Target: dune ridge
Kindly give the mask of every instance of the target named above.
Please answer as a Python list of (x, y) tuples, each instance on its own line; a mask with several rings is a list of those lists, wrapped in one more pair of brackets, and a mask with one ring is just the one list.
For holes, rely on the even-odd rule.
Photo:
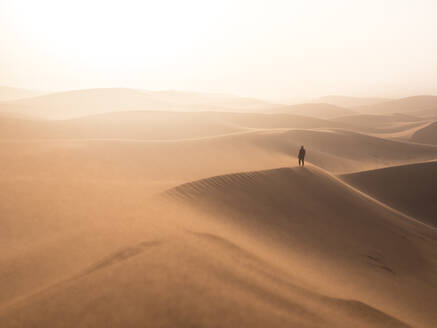
[[(410, 299), (403, 304), (397, 304), (399, 318), (410, 318), (415, 317), (411, 324), (421, 322), (421, 316), (428, 316), (429, 322), (420, 324), (428, 327), (435, 319), (432, 311), (416, 316), (418, 311), (424, 311), (423, 300), (433, 303), (436, 296), (434, 292), (436, 265), (428, 260), (435, 256), (436, 230), (409, 218), (351, 189), (338, 180), (315, 168), (284, 168), (268, 171), (243, 173), (215, 177), (183, 185), (169, 191), (168, 195), (210, 213), (219, 213), (219, 217), (224, 223), (233, 225), (252, 235), (257, 240), (284, 249), (288, 257), (292, 258), (292, 254), (300, 254), (308, 266), (323, 267), (327, 270), (335, 272), (339, 280), (329, 281), (329, 285), (344, 291), (344, 283), (352, 278), (343, 271), (361, 272), (359, 277), (355, 276), (352, 285), (353, 295), (362, 297), (367, 305), (378, 304), (379, 308), (397, 303), (398, 279), (410, 279), (415, 288), (403, 286), (403, 293), (408, 294)], [(390, 313), (394, 309), (389, 307), (384, 309)], [(311, 260), (306, 258), (306, 254), (311, 254)], [(345, 293), (351, 298), (350, 290)], [(337, 267), (332, 268), (332, 263), (336, 263)], [(342, 215), (338, 215), (339, 207)], [(369, 264), (363, 266), (363, 261)]]

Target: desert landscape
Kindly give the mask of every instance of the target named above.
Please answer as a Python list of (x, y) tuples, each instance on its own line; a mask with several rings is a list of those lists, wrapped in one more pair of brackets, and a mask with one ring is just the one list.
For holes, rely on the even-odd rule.
[(0, 328), (437, 328), (437, 36), (437, 1), (317, 0), (109, 0), (0, 0)]
[[(283, 105), (232, 96), (175, 92), (144, 92), (140, 90), (100, 89), (60, 93), (3, 101), (0, 123), (1, 184), (0, 207), (2, 230), (0, 268), (0, 327), (7, 327), (194, 327), (434, 327), (437, 323), (437, 210), (436, 203), (437, 146), (432, 141), (433, 112), (437, 116), (437, 97), (427, 96), (383, 101), (374, 105), (346, 107), (324, 103)], [(55, 107), (76, 102), (90, 105), (94, 112), (84, 116), (72, 106)], [(307, 149), (306, 165), (299, 168), (296, 156), (301, 144)], [(174, 102), (172, 110), (153, 109), (158, 100), (164, 103)], [(118, 101), (117, 107), (105, 105), (115, 97)], [(416, 139), (421, 135), (429, 136), (426, 141)], [(62, 112), (66, 118), (53, 117)], [(123, 110), (123, 104), (135, 104)]]

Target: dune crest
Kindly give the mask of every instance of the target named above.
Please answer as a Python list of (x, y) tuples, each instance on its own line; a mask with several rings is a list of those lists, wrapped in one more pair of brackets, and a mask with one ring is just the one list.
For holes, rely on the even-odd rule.
[[(330, 293), (334, 290), (349, 298), (354, 298), (393, 314), (412, 324), (420, 322), (422, 326), (431, 327), (436, 318), (434, 312), (425, 309), (422, 302), (425, 298), (431, 304), (437, 301), (433, 287), (436, 283), (437, 266), (430, 259), (437, 255), (435, 251), (437, 232), (364, 196), (318, 169), (308, 168), (286, 168), (257, 172), (251, 172), (214, 177), (182, 185), (169, 191), (167, 197), (179, 199), (190, 206), (202, 209), (210, 216), (216, 215), (223, 224), (234, 226), (265, 245), (275, 245), (289, 258), (290, 262), (304, 263), (313, 275), (313, 284), (319, 280), (330, 286)], [(411, 280), (411, 286), (398, 286), (398, 279)], [(398, 299), (399, 287), (408, 297), (402, 300)], [(322, 266), (326, 275), (314, 273)], [(294, 274), (300, 271), (295, 268)]]

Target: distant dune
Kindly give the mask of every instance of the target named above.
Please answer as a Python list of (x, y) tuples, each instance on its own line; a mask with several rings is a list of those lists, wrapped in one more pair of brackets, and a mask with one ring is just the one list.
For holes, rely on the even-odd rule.
[[(393, 114), (360, 114), (338, 117), (331, 119), (334, 121), (339, 123), (348, 124), (349, 129), (360, 132), (382, 135), (386, 137), (394, 137), (395, 135), (403, 132), (407, 134), (407, 131), (423, 126), (427, 121), (422, 118), (417, 117), (405, 114), (395, 113)], [(404, 138), (409, 140), (409, 137)]]
[[(367, 133), (382, 134), (388, 137), (394, 133), (412, 134), (427, 122), (420, 119), (401, 114), (395, 115), (353, 115), (340, 117), (329, 120), (306, 116), (283, 113), (270, 114), (254, 113), (208, 112), (177, 112), (164, 111), (132, 111), (105, 113), (64, 120), (46, 120), (35, 117), (22, 115), (11, 112), (0, 113), (0, 138), (9, 139), (60, 139), (107, 138), (153, 140), (170, 140), (214, 136), (247, 131), (257, 129), (318, 129), (323, 128), (330, 129), (335, 128)], [(409, 135), (403, 139), (410, 139)]]
[(344, 181), (352, 185), (398, 210), (437, 227), (437, 205), (435, 192), (437, 189), (437, 162), (422, 163), (398, 166), (344, 175), (341, 177)]
[(56, 120), (26, 119), (22, 117), (15, 117), (11, 114), (0, 116), (0, 138), (21, 139), (70, 139), (93, 138), (109, 138), (155, 140), (180, 139), (213, 136), (246, 131), (253, 129), (318, 128), (347, 128), (346, 124), (309, 117), (287, 114), (228, 113), (224, 112), (200, 112), (137, 111), (133, 112), (118, 112), (101, 114), (66, 120)]
[(326, 96), (318, 98), (317, 101), (318, 102), (330, 104), (342, 107), (352, 108), (361, 106), (365, 106), (378, 104), (386, 102), (392, 100), (387, 98), (367, 97), (357, 97), (337, 96)]
[(41, 95), (45, 93), (45, 92), (33, 90), (19, 88), (3, 86), (0, 86), (0, 102), (5, 102), (14, 101), (19, 99), (33, 97)]
[(197, 110), (240, 111), (257, 111), (275, 106), (275, 105), (261, 100), (246, 98), (224, 94), (197, 93), (176, 91), (148, 91), (120, 88), (105, 89), (95, 89), (77, 90), (50, 94), (38, 97), (21, 100), (13, 103), (15, 104), (28, 106), (34, 115), (47, 118), (68, 118), (101, 113), (121, 111), (132, 111), (145, 110), (150, 111), (163, 110), (190, 111)]
[(369, 106), (363, 106), (355, 108), (355, 110), (365, 113), (375, 113), (379, 114), (396, 113), (402, 113), (411, 115), (415, 116), (424, 117), (435, 116), (437, 113), (437, 96), (424, 95), (422, 96), (416, 96), (399, 99), (386, 102)]
[(405, 114), (396, 113), (392, 114), (383, 115), (373, 114), (360, 114), (338, 117), (332, 119), (336, 121), (357, 125), (360, 125), (368, 127), (372, 126), (375, 127), (381, 127), (389, 124), (403, 122), (412, 122), (423, 121), (423, 118), (416, 117)]
[(25, 105), (17, 104), (9, 102), (0, 102), (0, 117), (3, 118), (15, 118), (32, 119), (35, 117), (32, 113), (31, 107)]
[[(376, 168), (399, 163), (433, 159), (437, 157), (437, 147), (429, 145), (412, 144), (394, 141), (341, 130), (261, 129), (211, 137), (161, 141), (110, 138), (96, 139), (79, 138), (46, 140), (21, 140), (15, 139), (2, 141), (2, 154), (4, 162), (13, 163), (24, 163), (2, 168), (5, 174), (25, 176), (42, 174), (46, 177), (64, 175), (70, 172), (72, 175), (102, 177), (109, 180), (111, 176), (122, 177), (140, 177), (148, 181), (164, 180), (169, 181), (185, 178), (191, 179), (244, 170), (251, 170), (273, 168), (278, 165), (297, 164), (296, 157), (300, 145), (307, 147), (307, 161), (336, 173), (345, 173), (359, 170)], [(100, 171), (99, 167), (107, 168)]]
[(325, 103), (307, 103), (303, 104), (300, 104), (281, 107), (274, 109), (278, 112), (294, 114), (313, 117), (325, 119), (341, 116), (349, 115), (354, 114), (354, 111), (352, 110)]
[(437, 145), (437, 121), (436, 121), (432, 123), (415, 132), (412, 136), (411, 139), (416, 142), (431, 144)]
[(50, 120), (15, 118), (11, 117), (0, 117), (0, 138), (7, 139), (105, 139), (105, 138), (149, 140), (160, 140), (202, 137), (226, 134), (244, 131), (244, 127), (237, 126), (231, 123), (215, 119), (214, 116), (204, 115), (197, 113), (159, 112), (119, 112), (74, 119), (54, 121)]

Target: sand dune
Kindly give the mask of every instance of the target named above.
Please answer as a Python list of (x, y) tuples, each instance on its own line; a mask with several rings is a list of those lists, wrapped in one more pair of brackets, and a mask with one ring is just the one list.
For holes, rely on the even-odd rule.
[(426, 121), (417, 120), (409, 116), (403, 115), (380, 116), (382, 122), (378, 122), (379, 115), (357, 115), (342, 117), (332, 120), (327, 120), (291, 114), (232, 113), (226, 112), (175, 112), (161, 111), (157, 112), (145, 111), (132, 111), (130, 112), (118, 112), (101, 114), (66, 120), (48, 120), (20, 117), (15, 114), (6, 114), (0, 115), (0, 138), (5, 139), (126, 139), (153, 140), (173, 140), (216, 136), (255, 130), (296, 128), (303, 129), (338, 128), (360, 132), (369, 133), (389, 138), (398, 138), (409, 139), (414, 132), (426, 125)]
[[(364, 197), (322, 172), (312, 168), (285, 168), (271, 171), (244, 173), (211, 178), (183, 185), (170, 191), (169, 195), (198, 208), (202, 208), (207, 213), (219, 213), (219, 218), (224, 224), (237, 226), (265, 245), (277, 244), (278, 248), (283, 248), (292, 265), (303, 262), (313, 268), (312, 274), (325, 282), (329, 280), (329, 286), (336, 291), (342, 290), (348, 298), (355, 298), (396, 315), (418, 326), (432, 326), (436, 319), (435, 314), (431, 307), (424, 306), (424, 302), (430, 304), (435, 303), (436, 264), (432, 259), (437, 254), (435, 250), (437, 231), (410, 220)], [(337, 282), (330, 281), (328, 272), (335, 272)], [(398, 284), (405, 279), (415, 287)], [(408, 297), (404, 300), (397, 299), (399, 293)], [(296, 268), (292, 271), (296, 274), (300, 270)]]
[(341, 176), (343, 180), (366, 193), (403, 212), (430, 224), (437, 226), (437, 206), (435, 192), (437, 186), (437, 182), (435, 178), (437, 175), (437, 162), (422, 163), (398, 166), (369, 171), (355, 173)]
[(303, 104), (299, 104), (281, 107), (274, 110), (278, 112), (287, 113), (306, 116), (319, 118), (326, 119), (332, 118), (340, 116), (351, 115), (355, 113), (354, 111), (349, 109), (325, 103), (307, 103)]
[(437, 121), (436, 121), (432, 123), (415, 132), (410, 139), (416, 142), (431, 144), (437, 145)]
[(0, 86), (0, 102), (7, 102), (17, 100), (19, 99), (33, 97), (38, 96), (44, 94), (44, 92), (33, 90), (4, 86)]
[[(144, 206), (133, 208), (134, 213), (143, 213), (135, 220), (127, 219), (131, 228), (123, 231), (129, 242), (94, 261), (82, 261), (70, 276), (52, 283), (44, 289), (4, 306), (0, 314), (1, 327), (19, 327), (57, 325), (70, 326), (137, 326), (147, 322), (163, 327), (179, 327), (202, 326), (227, 327), (231, 326), (272, 327), (296, 326), (303, 327), (405, 327), (412, 326), (431, 327), (436, 318), (431, 308), (436, 296), (431, 287), (435, 282), (435, 264), (429, 260), (435, 253), (435, 232), (397, 214), (357, 193), (320, 170), (297, 168), (235, 174), (185, 184), (166, 193), (164, 198), (155, 199), (147, 212)], [(338, 217), (336, 208), (330, 206), (334, 200), (341, 205), (341, 211), (351, 216)], [(65, 245), (61, 252), (65, 257), (73, 248)], [(106, 229), (108, 240), (117, 230)], [(111, 216), (106, 225), (111, 225), (115, 216)], [(97, 220), (97, 227), (104, 224), (104, 220)], [(397, 296), (400, 291), (406, 296), (401, 299)]]
[(119, 181), (143, 181), (145, 185), (153, 186), (155, 183), (172, 184), (210, 176), (248, 170), (259, 170), (297, 164), (296, 155), (300, 145), (305, 144), (308, 150), (307, 161), (336, 173), (345, 173), (365, 169), (371, 169), (420, 159), (428, 160), (437, 158), (437, 150), (435, 146), (396, 142), (340, 130), (278, 130), (259, 130), (221, 136), (204, 138), (166, 141), (149, 141), (118, 139), (26, 140), (3, 140), (0, 152), (4, 163), (0, 176), (6, 178), (21, 177), (51, 179), (85, 179)]
[[(312, 164), (336, 174), (437, 158), (437, 146), (389, 140), (352, 131), (354, 124), (289, 114), (210, 112), (156, 112), (134, 111), (108, 113), (59, 121), (17, 118), (7, 114), (0, 116), (0, 223), (2, 227), (0, 265), (0, 327), (39, 327), (56, 326), (73, 327), (140, 326), (151, 322), (159, 327), (363, 327), (433, 327), (437, 319), (432, 308), (436, 301), (436, 232), (430, 228), (374, 201)], [(307, 168), (277, 168), (297, 165), (296, 154), (301, 144), (307, 147)]]
[(112, 138), (127, 139), (160, 140), (192, 138), (213, 136), (245, 131), (249, 129), (313, 128), (325, 128), (346, 127), (341, 123), (331, 122), (327, 120), (288, 114), (267, 114), (212, 112), (172, 112), (164, 111), (160, 112), (135, 111), (131, 112), (115, 112), (83, 117), (74, 119), (53, 121), (33, 119), (29, 120), (12, 118), (8, 116), (0, 117), (0, 138), (19, 139), (51, 139)]
[(410, 115), (398, 113), (385, 115), (371, 114), (361, 114), (351, 115), (333, 118), (333, 120), (346, 123), (355, 125), (368, 127), (381, 128), (385, 127), (389, 124), (398, 123), (409, 123), (414, 122), (423, 121), (423, 118), (415, 117)]
[(30, 107), (25, 105), (17, 104), (10, 102), (0, 102), (0, 117), (3, 118), (14, 118), (33, 119), (34, 117), (32, 114), (32, 112)]
[(387, 98), (367, 97), (358, 97), (336, 96), (325, 96), (319, 98), (316, 102), (331, 104), (337, 106), (349, 108), (379, 104), (392, 100)]
[(405, 114), (395, 113), (386, 115), (374, 114), (360, 114), (345, 116), (334, 118), (332, 120), (339, 123), (347, 124), (348, 128), (357, 132), (361, 132), (377, 136), (393, 139), (397, 138), (406, 140), (410, 139), (414, 132), (426, 125), (429, 122), (425, 119)]
[(369, 106), (363, 106), (355, 108), (355, 110), (365, 113), (374, 113), (378, 114), (389, 113), (403, 113), (415, 116), (423, 117), (427, 117), (436, 115), (437, 111), (437, 96), (432, 96), (425, 95), (421, 96), (416, 96), (398, 99), (382, 103)]
[(62, 119), (109, 112), (147, 110), (151, 111), (162, 110), (192, 111), (197, 110), (240, 111), (254, 111), (271, 107), (276, 105), (260, 100), (240, 97), (231, 95), (221, 94), (196, 93), (173, 91), (156, 91), (158, 92), (119, 88), (105, 89), (96, 89), (76, 90), (64, 92), (54, 93), (42, 96), (20, 100), (12, 103), (18, 105), (23, 105), (27, 106), (33, 115), (48, 118)]
[(232, 123), (197, 113), (157, 112), (135, 112), (121, 113), (100, 114), (99, 115), (77, 119), (55, 121), (47, 120), (4, 117), (0, 119), (0, 138), (7, 139), (101, 139), (108, 138), (154, 140), (180, 139), (212, 136), (244, 131), (246, 127), (241, 127)]

